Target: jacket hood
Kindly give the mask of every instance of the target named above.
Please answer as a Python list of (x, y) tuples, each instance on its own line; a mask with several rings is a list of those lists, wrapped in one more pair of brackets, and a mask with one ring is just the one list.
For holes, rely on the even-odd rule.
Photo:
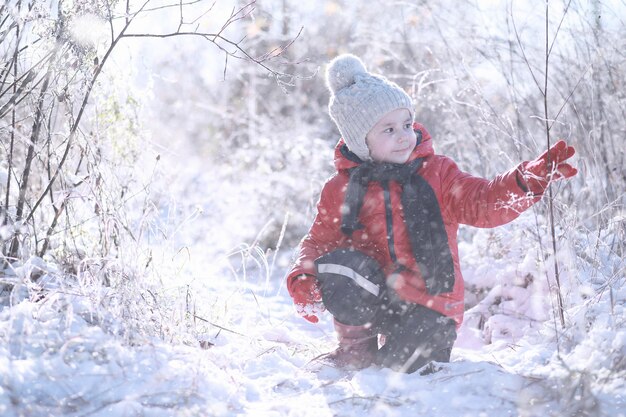
[[(415, 131), (420, 131), (422, 135), (422, 140), (414, 149), (408, 159), (407, 162), (434, 154), (431, 136), (422, 124), (415, 122), (413, 127)], [(341, 138), (335, 147), (334, 160), (335, 167), (338, 171), (342, 170), (346, 170), (357, 166), (361, 163), (355, 155), (347, 155), (341, 150), (344, 148), (345, 142), (343, 138)]]

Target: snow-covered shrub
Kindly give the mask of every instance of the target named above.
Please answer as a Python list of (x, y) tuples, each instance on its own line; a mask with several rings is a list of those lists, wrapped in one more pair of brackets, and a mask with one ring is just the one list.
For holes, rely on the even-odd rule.
[[(571, 223), (574, 216), (566, 214), (562, 223), (566, 226), (557, 228), (561, 291), (563, 295), (565, 326), (560, 325), (553, 258), (546, 244), (547, 228), (542, 217), (529, 212), (505, 228), (478, 230), (471, 241), (463, 242), (460, 248), (467, 286), (468, 308), (457, 345), (460, 353), (469, 348), (484, 350), (487, 357), (495, 357), (499, 363), (534, 381), (525, 392), (531, 398), (523, 403), (521, 415), (578, 416), (609, 415), (602, 405), (618, 391), (623, 389), (625, 376), (624, 303), (626, 299), (626, 284), (623, 273), (624, 261), (612, 244), (624, 230), (619, 226), (610, 232), (593, 235), (583, 232), (580, 223)], [(552, 402), (558, 404), (554, 412), (546, 412)], [(507, 351), (516, 352), (508, 358)]]

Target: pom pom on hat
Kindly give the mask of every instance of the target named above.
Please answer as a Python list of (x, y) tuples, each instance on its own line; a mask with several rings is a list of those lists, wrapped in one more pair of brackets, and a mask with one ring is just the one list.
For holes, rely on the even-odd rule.
[(329, 114), (337, 126), (348, 148), (363, 161), (371, 160), (369, 149), (366, 142), (366, 136), (375, 124), (386, 114), (396, 109), (407, 108), (413, 118), (414, 112), (412, 99), (396, 84), (379, 75), (369, 74), (360, 58), (350, 54), (345, 54), (337, 57), (328, 64), (326, 71), (326, 83), (331, 93), (329, 104)]
[(333, 94), (342, 89), (350, 86), (355, 83), (355, 75), (359, 74), (366, 75), (368, 74), (364, 64), (359, 58), (351, 54), (345, 54), (337, 57), (329, 63), (326, 73), (327, 84), (329, 89)]

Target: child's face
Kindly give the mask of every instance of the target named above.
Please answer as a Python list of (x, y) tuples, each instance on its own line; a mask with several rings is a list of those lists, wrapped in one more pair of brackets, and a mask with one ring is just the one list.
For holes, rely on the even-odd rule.
[(411, 114), (408, 109), (396, 109), (383, 116), (369, 132), (366, 137), (366, 142), (370, 151), (370, 155), (373, 160), (377, 162), (405, 163), (408, 159), (416, 144), (416, 135), (413, 129), (413, 122)]

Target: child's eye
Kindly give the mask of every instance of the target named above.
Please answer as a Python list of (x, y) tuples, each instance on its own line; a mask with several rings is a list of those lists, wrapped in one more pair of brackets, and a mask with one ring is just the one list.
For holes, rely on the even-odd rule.
[(390, 127), (390, 128), (385, 129), (384, 132), (385, 133), (393, 133), (394, 129)]
[(412, 129), (412, 124), (410, 123), (408, 123), (404, 125), (405, 129)]

